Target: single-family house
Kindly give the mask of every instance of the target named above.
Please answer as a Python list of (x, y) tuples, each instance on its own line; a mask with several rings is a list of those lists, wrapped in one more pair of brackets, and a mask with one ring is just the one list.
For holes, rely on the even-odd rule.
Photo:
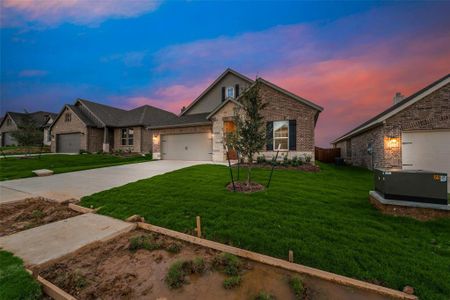
[(384, 111), (333, 141), (333, 146), (341, 149), (341, 155), (347, 163), (357, 166), (361, 166), (369, 168), (390, 168), (419, 169), (445, 172), (450, 175), (450, 73), (406, 98), (402, 97), (400, 93), (395, 94), (393, 105)]
[(266, 123), (266, 145), (260, 152), (268, 157), (272, 157), (280, 144), (281, 155), (296, 156), (308, 156), (314, 161), (314, 149), (315, 127), (319, 115), (323, 108), (272, 83), (261, 78), (253, 80), (231, 69), (227, 69), (181, 112), (178, 118), (167, 120), (157, 125), (150, 127), (153, 135), (153, 157), (161, 159), (196, 160), (210, 160), (219, 162), (226, 160), (224, 141), (227, 133), (235, 130), (234, 120), (236, 106), (239, 105), (239, 98), (245, 90), (260, 82), (259, 92), (262, 99), (267, 105), (262, 114)]
[(42, 111), (36, 111), (38, 112), (29, 113), (7, 112), (3, 118), (0, 123), (0, 130), (1, 146), (10, 146), (17, 145), (17, 142), (14, 138), (12, 134), (15, 131), (19, 130), (23, 124), (24, 120), (28, 115), (31, 118), (38, 129), (43, 131), (43, 145), (50, 145), (49, 136), (49, 128), (52, 123), (58, 114)]
[(50, 127), (51, 133), (51, 148), (52, 152), (66, 153), (77, 153), (81, 151), (94, 152), (102, 152), (118, 151), (142, 153), (149, 153), (152, 149), (152, 137), (149, 127), (177, 118), (176, 114), (148, 105), (141, 106), (131, 110), (126, 110), (82, 99), (77, 99), (73, 105), (66, 104), (58, 115), (53, 123)]

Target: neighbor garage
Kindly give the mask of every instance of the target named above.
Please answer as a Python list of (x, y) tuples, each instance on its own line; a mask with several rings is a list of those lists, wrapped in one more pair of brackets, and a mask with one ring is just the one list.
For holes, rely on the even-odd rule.
[(162, 159), (183, 160), (192, 160), (196, 161), (203, 160), (207, 161), (212, 160), (212, 141), (210, 133), (193, 133), (191, 134), (175, 134), (161, 135), (161, 151)]
[[(404, 169), (418, 169), (443, 172), (450, 174), (450, 130), (435, 130), (431, 131), (422, 131), (402, 132), (402, 164)], [(450, 182), (448, 186), (450, 191)]]
[(68, 133), (66, 134), (57, 134), (56, 137), (56, 149), (58, 153), (79, 153), (80, 149), (81, 141), (81, 133)]

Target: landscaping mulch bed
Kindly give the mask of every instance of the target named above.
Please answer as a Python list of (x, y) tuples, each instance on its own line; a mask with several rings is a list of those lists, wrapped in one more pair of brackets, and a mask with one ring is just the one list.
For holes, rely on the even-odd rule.
[(229, 183), (226, 188), (230, 191), (242, 192), (247, 193), (255, 192), (264, 190), (265, 188), (264, 186), (258, 183), (252, 182), (249, 184), (248, 184), (245, 182), (234, 182), (234, 189), (233, 187), (233, 183)]
[[(275, 170), (279, 169), (286, 170), (295, 170), (307, 172), (318, 172), (320, 171), (320, 167), (318, 165), (306, 164), (301, 165), (297, 166), (278, 164), (275, 166)], [(251, 166), (255, 168), (270, 169), (272, 168), (272, 164), (270, 163), (256, 163)], [(242, 163), (238, 166), (245, 168), (248, 167), (248, 163)], [(237, 163), (232, 166), (237, 167)]]
[(0, 205), (0, 236), (10, 235), (10, 234), (42, 225), (79, 215), (80, 213), (68, 208), (67, 204), (63, 204), (53, 201), (47, 200), (43, 198), (30, 198), (17, 202), (9, 203)]
[(260, 299), (358, 299), (379, 300), (387, 298), (379, 295), (338, 285), (327, 281), (297, 275), (285, 270), (247, 260), (200, 246), (184, 242), (162, 235), (142, 230), (136, 230), (124, 234), (110, 241), (94, 243), (81, 249), (75, 253), (38, 267), (34, 267), (33, 271), (79, 299), (255, 299), (259, 295), (270, 295), (274, 298), (257, 298)]

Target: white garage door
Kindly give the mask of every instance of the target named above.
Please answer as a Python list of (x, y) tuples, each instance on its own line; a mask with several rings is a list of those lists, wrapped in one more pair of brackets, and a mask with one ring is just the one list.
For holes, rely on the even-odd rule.
[[(450, 175), (450, 130), (441, 131), (437, 130), (435, 131), (413, 132), (403, 132), (402, 137), (402, 163), (404, 169), (418, 169), (445, 172)], [(449, 192), (450, 190), (450, 182), (448, 182)]]
[(194, 134), (163, 135), (162, 136), (162, 150), (161, 148), (162, 155), (162, 159), (185, 160), (212, 160), (212, 141), (209, 133), (198, 133)]

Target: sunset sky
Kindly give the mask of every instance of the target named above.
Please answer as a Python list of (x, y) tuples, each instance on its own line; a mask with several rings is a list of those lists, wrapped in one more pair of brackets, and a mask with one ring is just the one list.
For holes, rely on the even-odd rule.
[(187, 105), (221, 73), (229, 67), (252, 78), (259, 76), (324, 107), (324, 112), (320, 115), (316, 131), (316, 143), (320, 146), (329, 146), (329, 142), (392, 104), (392, 98), (397, 90), (407, 96), (450, 72), (450, 2), (246, 2), (162, 2), (107, 0), (100, 1), (78, 0), (1, 0), (1, 95), (1, 112), (46, 110), (58, 112), (65, 103), (73, 103), (77, 97), (124, 108), (132, 108), (146, 103), (178, 113), (183, 105)]

